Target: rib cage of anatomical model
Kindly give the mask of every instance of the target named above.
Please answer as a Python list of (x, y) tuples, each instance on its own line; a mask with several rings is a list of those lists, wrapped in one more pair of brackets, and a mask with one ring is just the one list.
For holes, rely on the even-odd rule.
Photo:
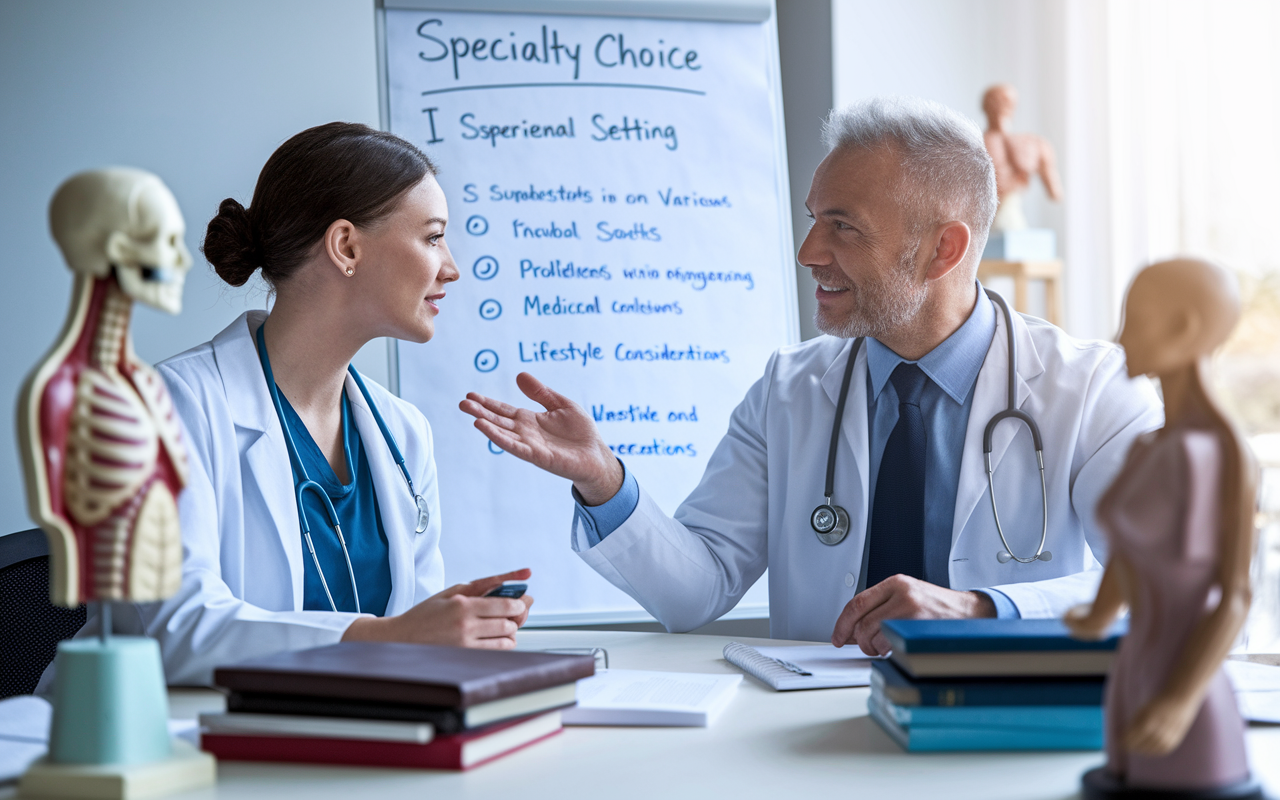
[(171, 400), (159, 376), (134, 356), (128, 334), (132, 299), (123, 292), (113, 275), (105, 278), (78, 277), (71, 317), (55, 350), (38, 368), (23, 396), (24, 438), (36, 436), (40, 446), (23, 450), (44, 455), (36, 466), (39, 520), (53, 541), (59, 533), (64, 556), (66, 575), (53, 575), (53, 598), (64, 606), (92, 600), (160, 600), (178, 591), (182, 554), (176, 497), (187, 478), (186, 454)]

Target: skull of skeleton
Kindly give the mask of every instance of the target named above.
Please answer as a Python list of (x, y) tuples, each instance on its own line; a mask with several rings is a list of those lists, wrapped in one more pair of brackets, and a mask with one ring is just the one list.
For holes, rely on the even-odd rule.
[(180, 313), (183, 284), (193, 261), (184, 241), (185, 224), (174, 196), (156, 175), (133, 168), (109, 168), (80, 173), (67, 180), (57, 191), (50, 206), (51, 231), (72, 271), (104, 279), (114, 270), (121, 289), (133, 299), (172, 314)]

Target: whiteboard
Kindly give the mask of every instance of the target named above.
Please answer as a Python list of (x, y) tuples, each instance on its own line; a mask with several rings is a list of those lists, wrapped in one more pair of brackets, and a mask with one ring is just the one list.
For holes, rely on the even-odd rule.
[[(799, 340), (776, 32), (771, 13), (761, 22), (389, 8), (382, 12), (386, 127), (424, 149), (440, 168), (438, 179), (450, 204), (449, 243), (463, 278), (448, 287), (430, 344), (393, 344), (398, 393), (421, 408), (434, 429), (444, 531), (441, 547), (451, 582), (525, 566), (532, 567), (533, 625), (651, 620), (637, 603), (585, 566), (569, 546), (573, 505), (569, 484), (503, 453), (475, 430), (457, 405), (469, 390), (528, 406), (513, 379), (527, 370), (590, 411), (605, 438), (650, 495), (670, 514), (696, 485), (736, 406), (776, 348)], [(766, 579), (750, 589), (732, 616), (767, 616)]]

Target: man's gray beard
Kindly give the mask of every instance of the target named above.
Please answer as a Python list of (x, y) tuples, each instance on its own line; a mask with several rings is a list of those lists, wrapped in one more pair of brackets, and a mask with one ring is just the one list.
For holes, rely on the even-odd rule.
[(896, 267), (883, 283), (851, 287), (848, 291), (855, 292), (858, 310), (848, 318), (837, 321), (824, 319), (820, 307), (815, 313), (815, 326), (823, 333), (842, 338), (868, 337), (881, 339), (913, 320), (920, 311), (927, 297), (925, 285), (913, 285), (916, 249), (902, 255)]

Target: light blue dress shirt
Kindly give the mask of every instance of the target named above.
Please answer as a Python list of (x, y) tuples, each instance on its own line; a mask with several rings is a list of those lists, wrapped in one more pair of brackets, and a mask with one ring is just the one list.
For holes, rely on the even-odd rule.
[[(996, 330), (996, 308), (978, 286), (978, 300), (968, 319), (949, 337), (916, 362), (909, 362), (875, 339), (866, 339), (869, 446), (870, 463), (868, 497), (875, 497), (876, 482), (885, 445), (898, 420), (898, 396), (889, 376), (901, 362), (916, 363), (928, 378), (920, 403), (926, 429), (925, 485), (924, 552), (925, 580), (949, 589), (949, 561), (956, 498), (965, 441), (976, 381)], [(1012, 601), (996, 589), (979, 589), (995, 603), (998, 618), (1016, 618), (1020, 615)], [(868, 534), (871, 517), (868, 513)]]
[[(924, 535), (925, 578), (934, 584), (949, 588), (949, 560), (954, 513), (963, 449), (976, 381), (996, 330), (996, 307), (978, 287), (978, 301), (964, 325), (916, 363), (928, 377), (921, 403), (927, 438), (925, 495), (930, 499), (925, 508)], [(898, 398), (889, 377), (903, 358), (877, 340), (870, 338), (865, 341), (868, 362), (867, 383), (870, 468), (868, 496), (875, 497), (875, 484), (884, 447), (898, 419)], [(588, 508), (574, 490), (576, 521), (581, 523), (592, 548), (627, 520), (638, 504), (639, 490), (635, 477), (624, 468), (624, 482), (617, 495), (602, 505)], [(978, 589), (994, 602), (998, 618), (1019, 618), (1019, 611), (1007, 596), (995, 589)]]
[(624, 471), (624, 480), (622, 486), (613, 498), (598, 506), (586, 506), (576, 489), (571, 489), (575, 502), (575, 527), (581, 524), (591, 548), (598, 545), (601, 541), (625, 522), (638, 505), (639, 495), (638, 482), (619, 458)]

